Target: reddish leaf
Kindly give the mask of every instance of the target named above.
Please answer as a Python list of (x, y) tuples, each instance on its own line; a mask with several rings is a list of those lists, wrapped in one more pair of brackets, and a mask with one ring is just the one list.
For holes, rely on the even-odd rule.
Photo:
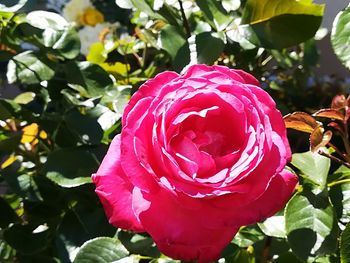
[(314, 129), (318, 127), (319, 125), (315, 119), (315, 118), (308, 114), (303, 112), (296, 112), (287, 115), (284, 117), (284, 121), (287, 128), (289, 128), (304, 132), (311, 133), (315, 130)]
[(316, 152), (320, 149), (319, 148), (326, 146), (329, 141), (331, 140), (332, 136), (332, 132), (330, 131), (322, 132), (325, 130), (320, 126), (319, 126), (311, 133), (310, 138), (310, 149), (312, 152)]
[(331, 109), (332, 108), (328, 109), (322, 109), (313, 114), (313, 116), (317, 117), (321, 117), (325, 118), (334, 119), (342, 121), (344, 120), (344, 114), (339, 111), (335, 109)]
[(342, 129), (338, 123), (334, 122), (330, 122), (327, 126), (332, 127), (337, 130), (342, 131)]
[(344, 95), (336, 95), (333, 99), (331, 104), (331, 108), (336, 109), (340, 109), (344, 108), (347, 104), (347, 103), (346, 99)]

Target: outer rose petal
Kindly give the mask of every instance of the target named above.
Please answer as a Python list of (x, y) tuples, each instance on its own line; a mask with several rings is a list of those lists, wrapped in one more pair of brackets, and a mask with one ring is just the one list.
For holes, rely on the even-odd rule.
[(122, 123), (124, 127), (126, 119), (126, 118), (129, 113), (140, 99), (147, 97), (156, 97), (159, 92), (164, 85), (179, 76), (177, 73), (173, 72), (162, 72), (157, 75), (152, 79), (150, 79), (143, 84), (139, 89), (132, 97), (125, 108), (123, 114), (122, 119)]
[(200, 209), (203, 206), (184, 207), (174, 195), (170, 194), (165, 190), (161, 188), (155, 193), (146, 193), (135, 187), (133, 203), (136, 213), (145, 229), (152, 237), (161, 251), (172, 258), (186, 260), (198, 260), (198, 262), (210, 262), (218, 259), (221, 252), (232, 239), (238, 230), (240, 226), (228, 227), (221, 226), (216, 228), (209, 228), (204, 224), (200, 224), (203, 222), (207, 212)]
[(292, 173), (285, 169), (274, 177), (273, 177), (267, 188), (263, 194), (258, 199), (251, 203), (239, 209), (239, 214), (235, 219), (235, 223), (242, 225), (247, 225), (255, 223), (273, 215), (281, 209), (282, 209), (289, 199), (293, 193), (298, 182), (297, 177)]
[(129, 181), (120, 165), (120, 135), (117, 135), (113, 140), (105, 157), (97, 173), (92, 176), (93, 181), (96, 186), (95, 192), (97, 193), (104, 208), (106, 214), (109, 220), (109, 223), (117, 227), (128, 229), (138, 232), (144, 231), (144, 229), (135, 215), (132, 209), (132, 192), (134, 187)]

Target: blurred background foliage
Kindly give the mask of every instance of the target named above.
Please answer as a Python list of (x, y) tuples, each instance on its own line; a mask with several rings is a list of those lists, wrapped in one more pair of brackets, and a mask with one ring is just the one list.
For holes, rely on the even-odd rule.
[[(315, 76), (320, 54), (316, 43), (326, 35), (320, 27), (325, 6), (308, 0), (129, 0), (13, 1), (0, 1), (0, 84), (3, 89), (12, 89), (11, 95), (1, 96), (0, 102), (0, 262), (175, 262), (160, 254), (148, 234), (136, 234), (116, 229), (109, 225), (91, 183), (90, 175), (95, 172), (113, 136), (120, 132), (120, 116), (131, 95), (146, 80), (165, 70), (183, 71), (188, 65), (198, 63), (223, 65), (248, 71), (258, 78), (263, 88), (272, 95), (283, 114), (292, 113), (286, 117), (287, 127), (291, 128), (289, 138), (294, 154), (291, 166), (300, 176), (300, 185), (284, 211), (256, 225), (243, 227), (223, 253), (220, 262), (284, 262), (350, 262), (350, 152), (348, 126), (350, 99), (340, 94), (349, 94), (349, 80), (333, 76)], [(331, 34), (331, 38), (335, 53), (346, 67), (350, 69), (350, 7), (336, 17)], [(311, 115), (299, 111), (318, 114)]]

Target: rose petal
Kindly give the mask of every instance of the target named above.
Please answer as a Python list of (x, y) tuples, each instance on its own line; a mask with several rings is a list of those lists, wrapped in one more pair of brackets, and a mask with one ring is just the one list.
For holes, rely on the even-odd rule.
[(161, 89), (164, 85), (164, 83), (167, 83), (176, 78), (179, 76), (177, 73), (169, 71), (165, 72), (163, 72), (155, 76), (154, 78), (149, 80), (144, 83), (132, 97), (125, 108), (123, 113), (122, 122), (123, 126), (125, 124), (126, 118), (137, 102), (141, 99), (147, 97), (154, 97), (159, 93)]
[[(228, 195), (215, 199), (211, 199), (204, 204), (207, 205), (201, 208), (207, 212), (208, 227), (210, 223), (211, 227), (222, 226), (232, 226), (241, 225), (239, 226), (253, 224), (273, 215), (281, 209), (282, 209), (295, 190), (298, 180), (296, 176), (287, 170), (283, 170), (282, 172), (273, 177), (267, 188), (260, 197), (249, 203), (245, 202), (244, 195), (237, 194), (233, 195)], [(242, 205), (237, 201), (243, 200)]]
[(145, 230), (135, 215), (132, 209), (132, 196), (133, 186), (128, 179), (120, 165), (120, 135), (117, 135), (113, 140), (105, 157), (97, 173), (92, 176), (93, 181), (96, 186), (95, 192), (97, 193), (103, 206), (110, 224), (125, 229), (130, 229), (137, 232), (141, 232)]
[(297, 177), (292, 173), (285, 169), (280, 173), (273, 178), (270, 183), (268, 187), (260, 198), (248, 205), (240, 208), (241, 216), (237, 218), (236, 223), (243, 225), (253, 224), (273, 215), (281, 209), (282, 209), (289, 199), (293, 193), (298, 182)]
[(138, 189), (135, 189), (133, 203), (136, 213), (146, 230), (152, 237), (161, 251), (172, 258), (186, 260), (197, 260), (200, 262), (209, 262), (218, 259), (222, 250), (232, 239), (239, 227), (227, 227), (209, 228), (204, 224), (200, 224), (206, 216), (207, 211), (201, 209), (197, 206), (189, 207), (185, 207), (172, 195), (162, 189), (154, 193), (145, 193)]

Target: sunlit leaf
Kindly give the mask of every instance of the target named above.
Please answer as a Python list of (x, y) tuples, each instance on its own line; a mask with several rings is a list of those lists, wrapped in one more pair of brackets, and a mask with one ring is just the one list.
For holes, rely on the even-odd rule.
[(334, 21), (331, 36), (331, 42), (335, 53), (343, 64), (350, 69), (350, 29), (349, 31), (350, 23), (350, 5), (343, 10), (344, 11), (339, 12)]
[(344, 95), (337, 95), (332, 99), (331, 108), (334, 109), (338, 110), (344, 108), (346, 106), (347, 106), (348, 101), (347, 100)]
[(249, 226), (245, 227), (242, 227), (236, 235), (232, 241), (232, 242), (240, 247), (246, 247), (250, 246), (259, 241), (264, 239), (264, 235), (259, 228), (260, 227), (254, 226)]
[(22, 8), (27, 2), (29, 0), (19, 0), (14, 2), (18, 2), (13, 4), (15, 5), (9, 6), (5, 5), (7, 4), (1, 4), (0, 2), (0, 10), (3, 12), (15, 12)]
[(310, 138), (310, 150), (313, 152), (317, 152), (321, 147), (325, 147), (330, 141), (332, 137), (332, 132), (330, 131), (323, 132), (323, 128), (322, 128), (319, 126), (311, 133)]
[(47, 59), (37, 55), (31, 51), (26, 51), (15, 56), (10, 60), (8, 64), (7, 77), (9, 83), (13, 83), (17, 81), (28, 84), (32, 84), (39, 83), (42, 81), (51, 79), (54, 75), (55, 71)]
[(43, 41), (45, 46), (53, 49), (57, 54), (62, 56), (68, 59), (73, 59), (79, 55), (81, 46), (80, 40), (78, 34), (73, 26), (69, 26), (61, 30), (57, 30), (50, 28), (46, 29), (43, 34)]
[[(120, 241), (114, 238), (106, 237), (99, 237), (94, 239), (90, 240), (83, 244), (83, 245), (78, 252), (73, 262), (74, 263), (94, 262), (97, 263), (106, 263), (115, 262), (120, 259), (128, 257), (129, 253), (126, 249), (121, 243)], [(98, 251), (98, 253), (95, 252)]]
[(260, 228), (264, 233), (264, 234), (269, 236), (281, 238), (285, 238), (286, 237), (285, 228), (285, 220), (284, 216), (274, 216), (267, 219), (263, 222), (258, 224)]
[(36, 95), (35, 93), (31, 92), (24, 92), (20, 94), (14, 99), (14, 103), (15, 102), (19, 104), (27, 104), (33, 101)]
[(306, 1), (286, 0), (282, 1), (278, 0), (248, 0), (245, 6), (243, 17), (243, 23), (250, 24), (258, 37), (261, 45), (267, 48), (275, 48), (279, 49), (295, 45), (305, 41), (315, 35), (321, 23), (324, 10), (324, 5), (311, 3), (313, 1)]
[(337, 243), (337, 238), (338, 230), (334, 211), (327, 198), (321, 195), (314, 195), (309, 192), (296, 194), (288, 203), (285, 210), (286, 229), (288, 240), (293, 252), (302, 260), (306, 260), (312, 256), (320, 254), (327, 254), (335, 251)]
[(342, 233), (340, 239), (340, 253), (341, 263), (349, 263), (350, 261), (350, 223), (348, 223), (345, 229)]
[(196, 42), (197, 59), (198, 63), (209, 64), (209, 65), (214, 63), (218, 58), (223, 51), (225, 46), (225, 44), (223, 40), (216, 35), (212, 33), (208, 32), (204, 32), (199, 34), (196, 36), (195, 44)]
[[(330, 187), (329, 193), (330, 195), (331, 201), (336, 211), (338, 219), (343, 223), (346, 223), (350, 222), (350, 183), (348, 182), (349, 183), (344, 182), (344, 183), (337, 184)], [(345, 179), (348, 179), (350, 175), (350, 169), (344, 166), (340, 166), (331, 176), (330, 174), (330, 178), (334, 179), (333, 183), (334, 182)]]
[(118, 6), (125, 9), (130, 9), (134, 6), (133, 5), (131, 0), (117, 0), (115, 1)]
[(45, 11), (40, 10), (38, 11), (33, 11), (29, 13), (26, 17), (27, 22), (33, 26), (44, 30), (48, 28), (51, 28), (55, 30), (61, 30), (65, 29), (68, 25), (68, 23), (63, 17), (56, 13)]
[(199, 7), (204, 14), (207, 20), (211, 25), (213, 27), (218, 31), (220, 31), (226, 28), (226, 26), (234, 19), (228, 15), (226, 11), (223, 7), (220, 1), (212, 1), (200, 0), (196, 0), (196, 2)]
[(333, 109), (322, 109), (313, 114), (313, 116), (318, 117), (326, 118), (331, 119), (343, 121), (344, 120), (344, 116), (339, 110)]
[(315, 118), (308, 114), (303, 112), (296, 112), (287, 115), (284, 117), (284, 121), (287, 128), (289, 128), (304, 132), (311, 133), (315, 130), (314, 129), (318, 127), (319, 125), (315, 119)]
[(297, 153), (293, 154), (291, 163), (295, 166), (301, 171), (300, 175), (306, 178), (311, 181), (317, 185), (322, 189), (326, 186), (328, 173), (330, 168), (330, 159), (319, 154), (310, 152), (306, 152), (304, 153)]
[(96, 158), (94, 154), (85, 149), (81, 148), (65, 148), (53, 152), (49, 155), (46, 163), (45, 164), (45, 171), (46, 177), (53, 181), (55, 183), (62, 187), (68, 188), (75, 187), (86, 184), (91, 183), (91, 174), (96, 171), (98, 164)]
[(190, 61), (190, 54), (189, 45), (185, 38), (179, 30), (174, 26), (168, 25), (161, 29), (160, 38), (161, 48), (168, 52), (172, 59), (172, 63), (177, 71), (181, 71)]

